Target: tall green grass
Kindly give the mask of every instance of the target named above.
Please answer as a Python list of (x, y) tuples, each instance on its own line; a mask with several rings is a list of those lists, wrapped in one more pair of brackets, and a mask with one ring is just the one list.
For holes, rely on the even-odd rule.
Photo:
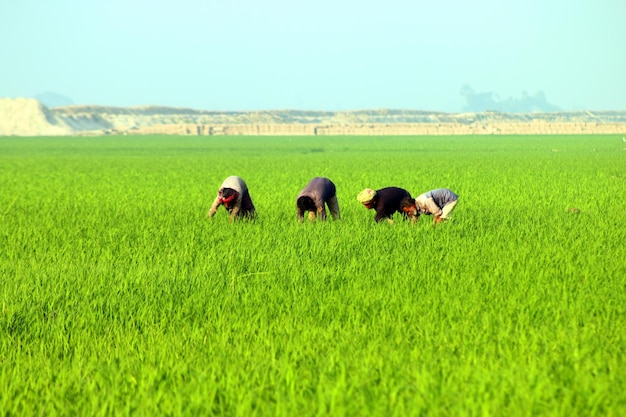
[[(604, 136), (414, 137), (154, 137), (0, 138), (0, 415), (340, 415), (509, 415), (618, 416), (626, 414), (626, 228), (626, 153), (619, 137)], [(356, 202), (356, 194), (364, 187), (379, 188), (392, 185), (404, 187), (414, 195), (439, 187), (449, 187), (461, 196), (450, 222), (434, 228), (427, 216), (414, 225), (397, 218), (395, 224), (374, 224), (374, 213)], [(326, 176), (336, 182), (342, 221), (298, 225), (294, 197), (313, 176)], [(246, 179), (260, 218), (230, 224), (222, 208), (212, 220), (204, 218), (221, 182), (231, 174)]]

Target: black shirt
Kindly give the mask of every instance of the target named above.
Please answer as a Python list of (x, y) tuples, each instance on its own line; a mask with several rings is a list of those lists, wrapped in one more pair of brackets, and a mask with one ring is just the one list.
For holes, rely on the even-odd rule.
[(404, 214), (399, 206), (404, 198), (411, 198), (410, 193), (404, 189), (396, 187), (388, 187), (377, 190), (376, 191), (376, 203), (374, 207), (376, 211), (375, 221), (378, 222), (386, 218), (391, 218), (396, 211)]

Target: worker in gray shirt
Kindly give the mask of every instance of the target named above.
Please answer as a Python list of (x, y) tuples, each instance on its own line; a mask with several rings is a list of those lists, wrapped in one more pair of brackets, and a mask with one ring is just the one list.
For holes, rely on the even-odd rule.
[(230, 215), (231, 222), (236, 218), (254, 218), (256, 214), (255, 208), (250, 197), (247, 186), (243, 179), (237, 176), (229, 176), (221, 185), (218, 194), (208, 212), (207, 217), (213, 217), (217, 211), (218, 207), (223, 205)]
[(335, 185), (330, 179), (322, 177), (314, 177), (297, 196), (296, 203), (299, 223), (303, 221), (305, 212), (309, 212), (308, 216), (310, 220), (315, 220), (317, 216), (322, 221), (326, 220), (326, 204), (334, 220), (340, 219), (340, 214)]
[(452, 211), (456, 206), (458, 202), (458, 195), (449, 189), (445, 188), (438, 188), (424, 193), (415, 198), (415, 204), (417, 212), (417, 217), (421, 214), (432, 215), (434, 223), (440, 223), (448, 219), (448, 217)]

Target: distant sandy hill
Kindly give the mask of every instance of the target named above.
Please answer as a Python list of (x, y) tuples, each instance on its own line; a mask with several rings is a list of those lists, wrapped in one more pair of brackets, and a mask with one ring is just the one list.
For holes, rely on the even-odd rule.
[(626, 111), (526, 113), (507, 113), (493, 112), (471, 113), (449, 113), (408, 110), (385, 109), (344, 111), (268, 111), (226, 112), (155, 106), (135, 107), (116, 107), (75, 105), (47, 108), (35, 99), (0, 99), (0, 136), (28, 136), (138, 134), (238, 135), (372, 135), (503, 134), (568, 134), (585, 133), (626, 134)]
[(0, 135), (30, 136), (43, 135), (68, 135), (75, 134), (73, 130), (59, 119), (47, 108), (38, 101), (34, 99), (23, 99), (0, 99)]

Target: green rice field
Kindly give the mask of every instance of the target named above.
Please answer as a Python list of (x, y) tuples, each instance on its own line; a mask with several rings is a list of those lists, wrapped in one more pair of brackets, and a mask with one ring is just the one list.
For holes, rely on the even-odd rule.
[[(0, 416), (592, 416), (625, 416), (626, 412), (626, 148), (621, 135), (598, 136), (317, 137), (200, 137), (144, 136), (0, 138)], [(437, 226), (425, 215), (414, 225), (398, 216), (393, 224), (374, 222), (374, 214), (355, 199), (362, 188), (405, 187), (413, 196), (443, 186), (459, 194), (459, 203), (448, 222)], [(315, 176), (329, 177), (336, 185), (342, 220), (297, 223), (295, 199), (299, 191)], [(246, 179), (259, 219), (230, 223), (223, 206), (211, 220), (205, 216), (223, 180), (232, 174)]]

